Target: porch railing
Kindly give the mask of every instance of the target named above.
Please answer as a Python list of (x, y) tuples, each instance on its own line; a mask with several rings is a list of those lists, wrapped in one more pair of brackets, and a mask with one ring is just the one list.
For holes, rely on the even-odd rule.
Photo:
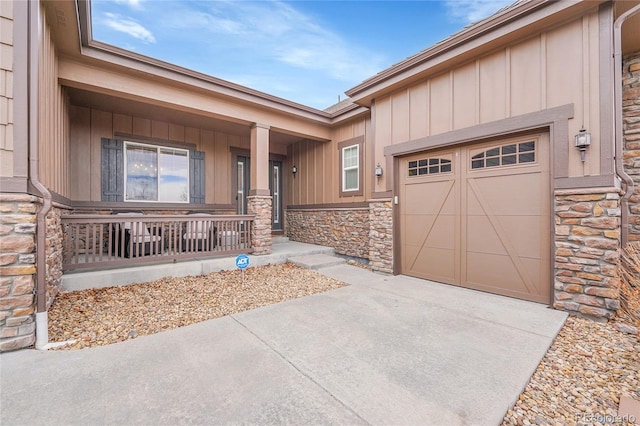
[(112, 267), (155, 262), (170, 262), (179, 260), (254, 252), (251, 243), (251, 234), (255, 216), (247, 215), (146, 215), (134, 213), (120, 213), (112, 215), (86, 214), (62, 215), (62, 226), (64, 235), (63, 256), (63, 271)]

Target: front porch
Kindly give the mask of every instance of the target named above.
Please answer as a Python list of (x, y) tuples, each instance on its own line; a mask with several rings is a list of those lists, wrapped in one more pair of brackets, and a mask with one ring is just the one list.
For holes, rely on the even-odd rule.
[(215, 215), (204, 213), (180, 215), (154, 214), (145, 214), (141, 212), (122, 212), (110, 214), (71, 214), (61, 216), (61, 222), (63, 237), (63, 272), (107, 268), (154, 263), (173, 263), (179, 260), (254, 252), (255, 238), (255, 215)]
[[(61, 279), (61, 288), (67, 291), (74, 291), (95, 288), (124, 285), (155, 280), (168, 276), (177, 277), (203, 275), (209, 273), (235, 269), (235, 257), (229, 252), (219, 252), (217, 257), (194, 256), (193, 254), (183, 256), (180, 261), (170, 261), (160, 264), (137, 266), (131, 263), (129, 267), (122, 267), (115, 269), (104, 269), (92, 271), (65, 273)], [(291, 258), (318, 254), (333, 255), (335, 249), (328, 247), (291, 241), (287, 237), (273, 237), (272, 253), (264, 255), (249, 255), (250, 261), (250, 267), (287, 262)]]

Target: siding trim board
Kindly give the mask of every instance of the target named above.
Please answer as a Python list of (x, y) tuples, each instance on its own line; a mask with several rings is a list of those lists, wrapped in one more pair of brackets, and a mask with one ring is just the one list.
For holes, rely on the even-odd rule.
[[(574, 116), (574, 104), (565, 105), (483, 124), (404, 142), (398, 144), (385, 147), (383, 155), (396, 157), (436, 148), (440, 148), (470, 142), (476, 142), (482, 139), (496, 138), (527, 131), (549, 128), (552, 157), (552, 174), (557, 179), (569, 179), (568, 172), (568, 157), (570, 146), (568, 130), (568, 120)], [(611, 185), (610, 181), (607, 186)]]
[[(13, 71), (12, 75), (13, 81), (13, 126), (13, 177), (25, 183), (29, 176), (28, 136), (29, 132), (28, 114), (29, 108), (28, 86), (29, 80), (29, 46), (28, 42), (29, 28), (28, 10), (30, 2), (13, 2), (13, 23), (14, 34), (13, 41)], [(13, 186), (14, 192), (27, 192), (27, 185), (21, 188), (18, 180)], [(10, 191), (5, 186), (3, 180), (2, 191)]]
[(596, 187), (600, 188), (617, 187), (619, 186), (615, 174), (608, 174), (604, 175), (571, 177), (558, 178), (554, 179), (554, 189), (590, 188)]
[(410, 154), (430, 149), (437, 148), (494, 137), (500, 137), (505, 135), (528, 130), (533, 130), (551, 125), (557, 125), (573, 117), (574, 113), (573, 103), (561, 106), (547, 109), (536, 112), (508, 118), (492, 122), (477, 125), (466, 128), (408, 141), (385, 147), (384, 156), (398, 156)]
[(613, 28), (613, 3), (605, 3), (600, 6), (598, 18), (599, 26), (599, 56), (598, 60), (599, 66), (599, 99), (600, 153), (600, 174), (607, 175), (614, 173), (614, 154), (613, 150), (614, 146), (615, 133), (613, 125), (612, 113), (614, 110), (614, 62), (613, 58), (614, 54), (613, 47), (614, 44), (612, 28)]
[(338, 203), (320, 204), (298, 205), (291, 205), (286, 207), (287, 210), (327, 210), (338, 210), (349, 209), (353, 210), (358, 209), (369, 209), (369, 202), (356, 202), (352, 203)]
[[(25, 177), (0, 177), (0, 184), (1, 192), (17, 192), (22, 193), (29, 192), (28, 185), (28, 179)], [(36, 193), (38, 197), (39, 195), (38, 191), (34, 191), (34, 196)]]

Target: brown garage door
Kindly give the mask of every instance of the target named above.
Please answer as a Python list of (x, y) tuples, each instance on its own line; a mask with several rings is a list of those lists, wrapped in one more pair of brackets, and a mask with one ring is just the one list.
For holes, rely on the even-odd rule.
[(400, 161), (400, 185), (401, 273), (413, 276), (543, 303), (550, 302), (550, 207), (548, 137), (545, 133), (531, 136), (415, 154)]

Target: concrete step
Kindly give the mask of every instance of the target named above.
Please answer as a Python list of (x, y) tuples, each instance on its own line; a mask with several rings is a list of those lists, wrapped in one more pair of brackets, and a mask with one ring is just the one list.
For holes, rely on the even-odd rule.
[(307, 255), (288, 258), (288, 261), (298, 266), (308, 269), (316, 270), (322, 268), (342, 264), (346, 262), (345, 259), (340, 258), (333, 256), (325, 254), (310, 254), (312, 255)]
[(272, 243), (275, 244), (288, 242), (290, 241), (289, 238), (283, 235), (273, 235), (272, 238)]

